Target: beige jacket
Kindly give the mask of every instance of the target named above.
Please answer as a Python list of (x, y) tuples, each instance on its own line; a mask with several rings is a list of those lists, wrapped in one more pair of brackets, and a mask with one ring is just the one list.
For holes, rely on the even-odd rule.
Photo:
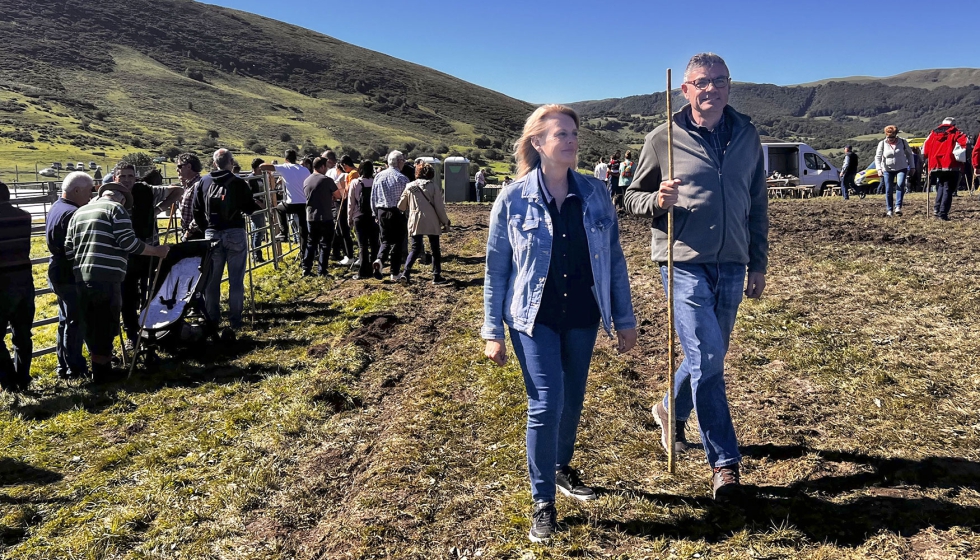
[(408, 212), (408, 231), (410, 236), (421, 235), (440, 235), (443, 227), (448, 227), (450, 222), (445, 210), (444, 195), (441, 188), (429, 180), (422, 179), (411, 182), (407, 185), (401, 196), (398, 206), (400, 210)]

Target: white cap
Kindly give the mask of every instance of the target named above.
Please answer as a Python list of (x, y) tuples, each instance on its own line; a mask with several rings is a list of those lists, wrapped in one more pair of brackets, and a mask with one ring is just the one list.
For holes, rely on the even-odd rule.
[(953, 117), (947, 117), (943, 119), (942, 124), (948, 124), (950, 125), (954, 124), (955, 120)]

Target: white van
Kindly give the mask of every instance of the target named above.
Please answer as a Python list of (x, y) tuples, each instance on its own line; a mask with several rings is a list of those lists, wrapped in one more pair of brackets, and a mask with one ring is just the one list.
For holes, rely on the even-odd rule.
[(826, 188), (840, 186), (840, 171), (827, 158), (805, 143), (785, 142), (787, 143), (763, 143), (766, 174), (768, 178), (773, 172), (778, 172), (783, 175), (791, 175), (799, 178), (799, 186), (813, 186), (813, 196), (821, 196)]

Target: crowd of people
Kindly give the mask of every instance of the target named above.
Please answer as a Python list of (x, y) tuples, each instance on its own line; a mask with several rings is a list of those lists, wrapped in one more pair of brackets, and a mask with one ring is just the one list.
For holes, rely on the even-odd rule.
[[(980, 168), (980, 142), (976, 142), (970, 155), (968, 136), (957, 128), (953, 117), (946, 117), (938, 127), (930, 132), (921, 147), (911, 146), (908, 140), (899, 136), (898, 126), (889, 125), (884, 128), (884, 137), (877, 145), (873, 164), (880, 177), (877, 193), (885, 195), (885, 217), (902, 216), (903, 199), (906, 192), (917, 187), (922, 181), (922, 174), (926, 174), (925, 182), (929, 189), (936, 192), (932, 213), (935, 218), (948, 221), (953, 199), (963, 180), (972, 181), (967, 172)], [(849, 144), (844, 150), (844, 159), (841, 171), (841, 191), (843, 199), (848, 200), (851, 194), (861, 190), (855, 183), (858, 166), (857, 155)]]
[[(249, 249), (257, 263), (264, 261), (263, 238), (268, 230), (265, 211), (266, 192), (254, 193), (247, 180), (251, 176), (275, 177), (283, 199), (274, 208), (279, 226), (276, 241), (285, 241), (291, 229), (297, 244), (303, 276), (328, 275), (331, 256), (340, 266), (358, 266), (353, 280), (383, 279), (383, 270), (388, 266), (391, 282), (411, 283), (415, 265), (424, 254), (424, 238), (429, 238), (433, 284), (443, 283), (439, 236), (450, 228), (442, 186), (434, 182), (434, 167), (421, 160), (410, 166), (400, 151), (388, 153), (386, 169), (376, 174), (373, 162), (365, 161), (356, 168), (349, 155), (338, 159), (332, 150), (298, 164), (296, 150), (286, 150), (283, 164), (253, 160), (251, 175), (243, 175), (231, 151), (223, 148), (213, 152), (209, 174), (197, 154), (183, 153), (175, 158), (180, 185), (152, 185), (138, 179), (135, 165), (121, 161), (100, 186), (84, 171), (71, 172), (62, 181), (61, 196), (51, 207), (45, 221), (45, 240), (49, 251), (48, 282), (57, 299), (58, 321), (56, 340), (57, 376), (62, 379), (90, 379), (97, 384), (117, 380), (125, 373), (114, 366), (113, 350), (116, 337), (120, 335), (124, 355), (136, 351), (142, 328), (139, 315), (151, 296), (154, 275), (172, 246), (160, 243), (159, 212), (168, 212), (176, 223), (173, 241), (210, 240), (211, 275), (204, 289), (205, 318), (209, 331), (222, 340), (233, 340), (242, 325), (245, 293), (244, 282)], [(35, 296), (30, 256), (31, 214), (12, 205), (8, 186), (0, 184), (0, 324), (11, 327), (14, 358), (4, 348), (0, 355), (0, 389), (17, 392), (29, 388)], [(229, 285), (227, 325), (222, 329), (221, 282), (226, 268)], [(248, 239), (245, 219), (251, 220), (252, 236)], [(88, 347), (91, 365), (83, 356), (83, 345)]]

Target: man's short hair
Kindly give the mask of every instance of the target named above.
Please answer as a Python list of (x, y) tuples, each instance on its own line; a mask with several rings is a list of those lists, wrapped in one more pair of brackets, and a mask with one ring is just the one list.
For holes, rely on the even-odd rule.
[(320, 156), (321, 157), (316, 157), (313, 161), (312, 165), (313, 169), (317, 169), (328, 166), (328, 162), (327, 158)]
[(234, 163), (234, 157), (232, 152), (224, 147), (214, 152), (213, 156), (213, 160), (218, 169), (224, 169)]
[(92, 177), (83, 171), (76, 171), (67, 175), (62, 182), (62, 191), (66, 193), (73, 193), (79, 190), (84, 190), (91, 191), (94, 184)]
[(189, 164), (192, 170), (196, 173), (200, 173), (203, 168), (203, 165), (199, 158), (195, 153), (180, 153), (175, 159), (175, 164), (180, 165)]
[(10, 198), (10, 194), (8, 186), (0, 180), (0, 203), (5, 202), (9, 202)]
[(389, 166), (395, 166), (398, 161), (404, 161), (404, 157), (403, 153), (397, 150), (395, 150), (389, 153), (386, 160)]
[(955, 119), (952, 117), (947, 117), (943, 119), (942, 124), (946, 124), (951, 125), (955, 124)]
[(354, 163), (352, 157), (349, 155), (345, 155), (341, 158), (340, 162), (341, 164), (349, 167), (353, 167)]
[(297, 159), (297, 151), (293, 149), (287, 149), (284, 153), (284, 158), (287, 162), (295, 164)]
[(844, 148), (845, 151), (850, 151), (852, 148), (852, 146), (850, 145), (846, 145)]
[(121, 161), (114, 167), (112, 175), (114, 176), (123, 170), (130, 169), (136, 174), (136, 165), (130, 162)]
[(253, 172), (257, 172), (259, 167), (263, 164), (264, 164), (264, 160), (261, 158), (254, 158), (251, 163), (251, 168)]
[(336, 162), (337, 161), (337, 157), (336, 153), (332, 150), (327, 150), (321, 154), (321, 157), (323, 157), (328, 160)]
[(697, 68), (709, 68), (715, 65), (724, 65), (727, 69), (727, 65), (723, 59), (717, 54), (709, 52), (702, 53), (699, 53), (691, 57), (684, 72), (684, 79), (687, 80), (690, 74)]

